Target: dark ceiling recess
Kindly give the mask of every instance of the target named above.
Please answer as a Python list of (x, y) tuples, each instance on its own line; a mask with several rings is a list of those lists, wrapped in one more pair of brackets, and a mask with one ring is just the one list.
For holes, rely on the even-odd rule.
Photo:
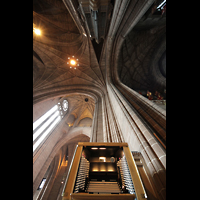
[(166, 50), (162, 55), (158, 62), (159, 68), (162, 75), (166, 78)]
[(88, 98), (85, 98), (85, 102), (88, 102)]
[(38, 54), (33, 50), (33, 56), (35, 56), (38, 60), (44, 64), (42, 60)]
[(110, 1), (114, 8), (114, 4), (115, 0), (112, 0)]
[(43, 1), (39, 0), (33, 0), (33, 11), (34, 11), (40, 14), (45, 14), (54, 10), (55, 8), (55, 6), (52, 6), (50, 2)]
[(122, 45), (121, 50), (119, 56), (117, 68), (119, 77), (122, 83), (126, 85), (132, 89), (140, 93), (146, 97), (147, 91), (150, 91), (153, 95), (157, 90), (165, 100), (166, 94), (166, 45), (165, 41), (166, 35), (166, 13), (156, 14), (152, 14), (152, 10), (153, 12), (156, 5), (152, 4), (145, 14), (127, 35)]
[(95, 39), (92, 40), (92, 42), (94, 49), (98, 62), (99, 62), (100, 58), (103, 45), (104, 40), (101, 38), (99, 44), (96, 43)]

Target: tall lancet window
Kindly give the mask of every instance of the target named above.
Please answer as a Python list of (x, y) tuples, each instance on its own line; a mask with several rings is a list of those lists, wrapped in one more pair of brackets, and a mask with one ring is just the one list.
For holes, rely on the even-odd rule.
[(53, 107), (43, 115), (37, 120), (33, 123), (33, 152), (41, 145), (44, 140), (55, 128), (64, 116), (68, 109), (68, 101), (65, 99), (61, 99), (58, 103), (58, 104)]

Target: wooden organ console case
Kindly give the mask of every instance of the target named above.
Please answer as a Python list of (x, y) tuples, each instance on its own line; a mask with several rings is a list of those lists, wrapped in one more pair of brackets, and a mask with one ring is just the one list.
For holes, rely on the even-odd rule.
[(104, 200), (102, 199), (111, 200), (141, 200), (148, 199), (136, 165), (127, 143), (106, 143), (84, 142), (79, 142), (75, 150), (66, 180), (65, 179), (64, 188), (62, 194), (62, 200)]

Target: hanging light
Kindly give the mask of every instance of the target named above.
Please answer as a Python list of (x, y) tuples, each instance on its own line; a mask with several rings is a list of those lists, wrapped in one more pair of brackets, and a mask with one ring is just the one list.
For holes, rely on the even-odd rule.
[(72, 59), (70, 62), (71, 65), (76, 65), (76, 61)]
[(40, 29), (34, 29), (34, 31), (37, 35), (41, 35), (41, 33)]
[(41, 35), (41, 30), (35, 27), (37, 26), (33, 23), (33, 32), (37, 35)]
[(71, 59), (69, 56), (68, 59), (67, 63), (70, 67), (71, 68), (76, 69), (77, 66), (79, 66), (78, 60), (79, 59), (75, 58), (74, 54)]

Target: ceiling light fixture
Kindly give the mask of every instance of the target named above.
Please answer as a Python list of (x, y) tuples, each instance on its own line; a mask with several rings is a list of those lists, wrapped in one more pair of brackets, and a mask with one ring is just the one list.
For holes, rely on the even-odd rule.
[(79, 66), (78, 59), (76, 58), (75, 57), (73, 54), (72, 58), (68, 57), (68, 60), (67, 64), (70, 65), (70, 68), (76, 69), (77, 66)]
[(41, 31), (38, 29), (34, 29), (34, 31), (37, 35), (41, 35)]
[(90, 148), (93, 150), (97, 150), (99, 148), (95, 147)]
[(41, 30), (35, 27), (37, 26), (33, 23), (33, 32), (37, 35), (41, 35)]
[(75, 65), (76, 63), (76, 61), (75, 60), (72, 60), (71, 59), (70, 64)]
[(99, 157), (99, 161), (107, 162), (106, 161), (106, 157)]

